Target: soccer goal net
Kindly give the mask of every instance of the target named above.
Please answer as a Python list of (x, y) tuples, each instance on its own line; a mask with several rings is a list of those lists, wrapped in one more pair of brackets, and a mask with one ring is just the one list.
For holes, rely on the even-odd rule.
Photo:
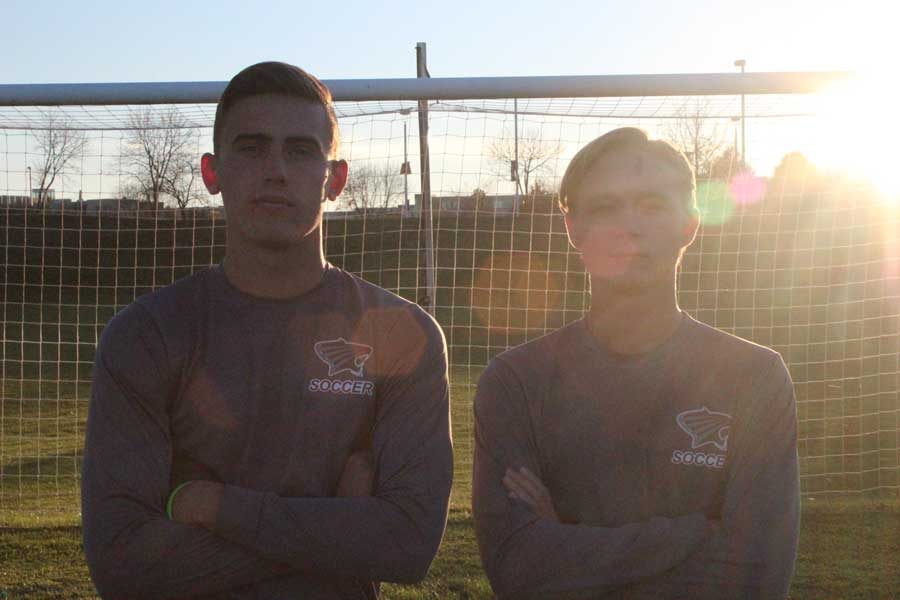
[[(697, 171), (702, 230), (684, 258), (678, 281), (679, 304), (697, 319), (781, 352), (795, 381), (800, 423), (801, 478), (804, 496), (900, 490), (898, 459), (898, 325), (900, 321), (900, 209), (868, 183), (817, 161), (823, 123), (813, 94), (725, 95), (429, 100), (338, 101), (343, 156), (350, 162), (351, 180), (343, 196), (326, 210), (326, 257), (334, 264), (425, 306), (444, 328), (450, 353), (456, 470), (455, 504), (467, 506), (473, 441), (472, 397), (480, 373), (492, 355), (578, 319), (590, 304), (588, 283), (577, 254), (569, 247), (555, 192), (569, 159), (588, 141), (616, 127), (637, 126), (682, 148)], [(80, 465), (95, 346), (106, 321), (137, 297), (220, 261), (225, 249), (225, 217), (220, 198), (207, 195), (199, 176), (199, 155), (212, 149), (213, 104), (141, 105), (0, 106), (0, 320), (3, 338), (0, 372), (0, 524), (26, 515), (53, 516), (78, 513)], [(427, 122), (427, 162), (420, 129)]]

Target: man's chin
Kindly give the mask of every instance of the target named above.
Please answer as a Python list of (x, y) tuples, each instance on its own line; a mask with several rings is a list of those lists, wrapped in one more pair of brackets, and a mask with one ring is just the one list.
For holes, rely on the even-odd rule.
[(245, 232), (241, 236), (244, 240), (246, 246), (269, 251), (287, 251), (308, 243), (309, 236), (314, 234), (317, 229), (316, 225), (311, 225), (303, 227), (297, 226), (285, 226), (279, 227), (259, 227)]
[(284, 252), (300, 245), (299, 239), (273, 238), (261, 238), (253, 240), (253, 246), (260, 249), (273, 252)]
[(592, 286), (621, 295), (638, 295), (652, 288), (659, 286), (659, 281), (649, 273), (643, 272), (633, 272), (617, 273), (612, 275), (605, 273), (590, 273)]

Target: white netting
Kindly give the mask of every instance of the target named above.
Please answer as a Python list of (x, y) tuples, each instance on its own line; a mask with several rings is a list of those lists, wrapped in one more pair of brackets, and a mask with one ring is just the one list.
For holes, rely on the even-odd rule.
[[(680, 304), (698, 319), (781, 351), (795, 380), (800, 414), (802, 484), (806, 494), (900, 489), (898, 461), (898, 324), (900, 320), (898, 212), (867, 186), (818, 171), (800, 158), (782, 159), (789, 152), (808, 149), (819, 128), (811, 96), (747, 96), (747, 160), (759, 176), (739, 174), (740, 99), (733, 96), (442, 101), (429, 103), (431, 185), (433, 200), (435, 315), (447, 334), (452, 366), (458, 503), (465, 504), (472, 451), (471, 400), (477, 378), (489, 358), (505, 348), (547, 332), (578, 317), (587, 306), (586, 281), (577, 256), (569, 248), (552, 193), (569, 159), (584, 143), (613, 128), (633, 124), (661, 136), (697, 113), (714, 160), (696, 162), (706, 177), (697, 190), (705, 225), (685, 258), (679, 284)], [(136, 132), (162, 127), (186, 132), (182, 150), (194, 159), (211, 148), (212, 106), (0, 107), (0, 250), (3, 254), (0, 437), (0, 516), (26, 511), (42, 514), (77, 510), (79, 464), (94, 348), (102, 327), (115, 312), (137, 296), (218, 261), (225, 249), (221, 202), (198, 191), (179, 209), (171, 188), (159, 187), (159, 206), (153, 203), (139, 166), (130, 158)], [(326, 245), (330, 261), (415, 301), (428, 302), (425, 226), (421, 212), (418, 107), (414, 102), (339, 102), (343, 155), (351, 164), (351, 188), (326, 216)], [(40, 136), (50, 122), (84, 133), (85, 145), (57, 176), (51, 193), (39, 189)], [(517, 144), (519, 184), (510, 177)], [(187, 185), (188, 164), (176, 183)], [(400, 174), (402, 163), (409, 162), (411, 175)]]

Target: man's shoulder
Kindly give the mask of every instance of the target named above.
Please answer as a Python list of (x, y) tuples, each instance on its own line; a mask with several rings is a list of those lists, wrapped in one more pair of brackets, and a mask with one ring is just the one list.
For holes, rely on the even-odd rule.
[(689, 332), (685, 339), (685, 343), (691, 347), (684, 349), (706, 365), (723, 363), (730, 364), (742, 364), (752, 368), (767, 366), (781, 362), (781, 355), (773, 349), (722, 330), (687, 316)]
[(582, 320), (578, 320), (546, 334), (508, 349), (494, 357), (490, 363), (494, 369), (498, 368), (522, 374), (533, 373), (544, 373), (554, 369), (566, 354), (570, 353), (579, 346), (580, 329), (584, 327)]
[(445, 344), (442, 331), (434, 317), (417, 304), (365, 279), (336, 267), (331, 267), (334, 276), (343, 290), (344, 309), (350, 312), (358, 312), (363, 320), (384, 336), (383, 342), (397, 341), (394, 336), (408, 337), (423, 334), (424, 338), (441, 345)]
[(164, 336), (168, 330), (183, 331), (185, 323), (194, 318), (197, 311), (203, 309), (198, 306), (206, 296), (205, 290), (206, 280), (209, 275), (209, 269), (204, 269), (151, 292), (140, 296), (113, 316), (104, 329), (104, 338), (121, 337), (127, 333), (126, 337), (146, 335), (149, 329), (156, 329), (155, 333)]
[[(678, 369), (682, 381), (690, 381), (692, 386), (704, 386), (708, 389), (731, 390), (735, 399), (746, 398), (746, 394), (755, 397), (781, 397), (781, 391), (792, 387), (792, 378), (785, 363), (778, 351), (693, 320), (689, 335), (684, 336), (682, 344), (675, 352), (684, 366)], [(741, 403), (741, 410), (768, 406), (768, 400), (761, 402)]]
[(368, 306), (374, 306), (414, 310), (420, 307), (416, 304), (378, 285), (368, 281), (359, 276), (334, 266), (330, 266), (329, 270), (342, 286), (353, 290), (359, 300)]
[(143, 309), (155, 317), (160, 315), (171, 319), (172, 313), (183, 315), (190, 312), (190, 308), (194, 306), (201, 300), (206, 297), (206, 286), (209, 278), (213, 272), (212, 268), (207, 268), (180, 279), (170, 284), (138, 297), (133, 304)]

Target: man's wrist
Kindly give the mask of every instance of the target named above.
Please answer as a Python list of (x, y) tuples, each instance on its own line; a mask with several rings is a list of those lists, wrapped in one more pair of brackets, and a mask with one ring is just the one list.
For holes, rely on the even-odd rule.
[(166, 508), (166, 513), (167, 517), (171, 520), (175, 520), (173, 515), (173, 511), (176, 495), (184, 488), (194, 482), (193, 480), (189, 480), (180, 484), (173, 489), (170, 494), (167, 501)]
[(189, 482), (191, 485), (181, 485), (175, 489), (170, 497), (172, 519), (181, 523), (198, 525), (211, 529), (215, 524), (221, 500), (224, 490), (224, 485), (216, 482), (199, 480)]

